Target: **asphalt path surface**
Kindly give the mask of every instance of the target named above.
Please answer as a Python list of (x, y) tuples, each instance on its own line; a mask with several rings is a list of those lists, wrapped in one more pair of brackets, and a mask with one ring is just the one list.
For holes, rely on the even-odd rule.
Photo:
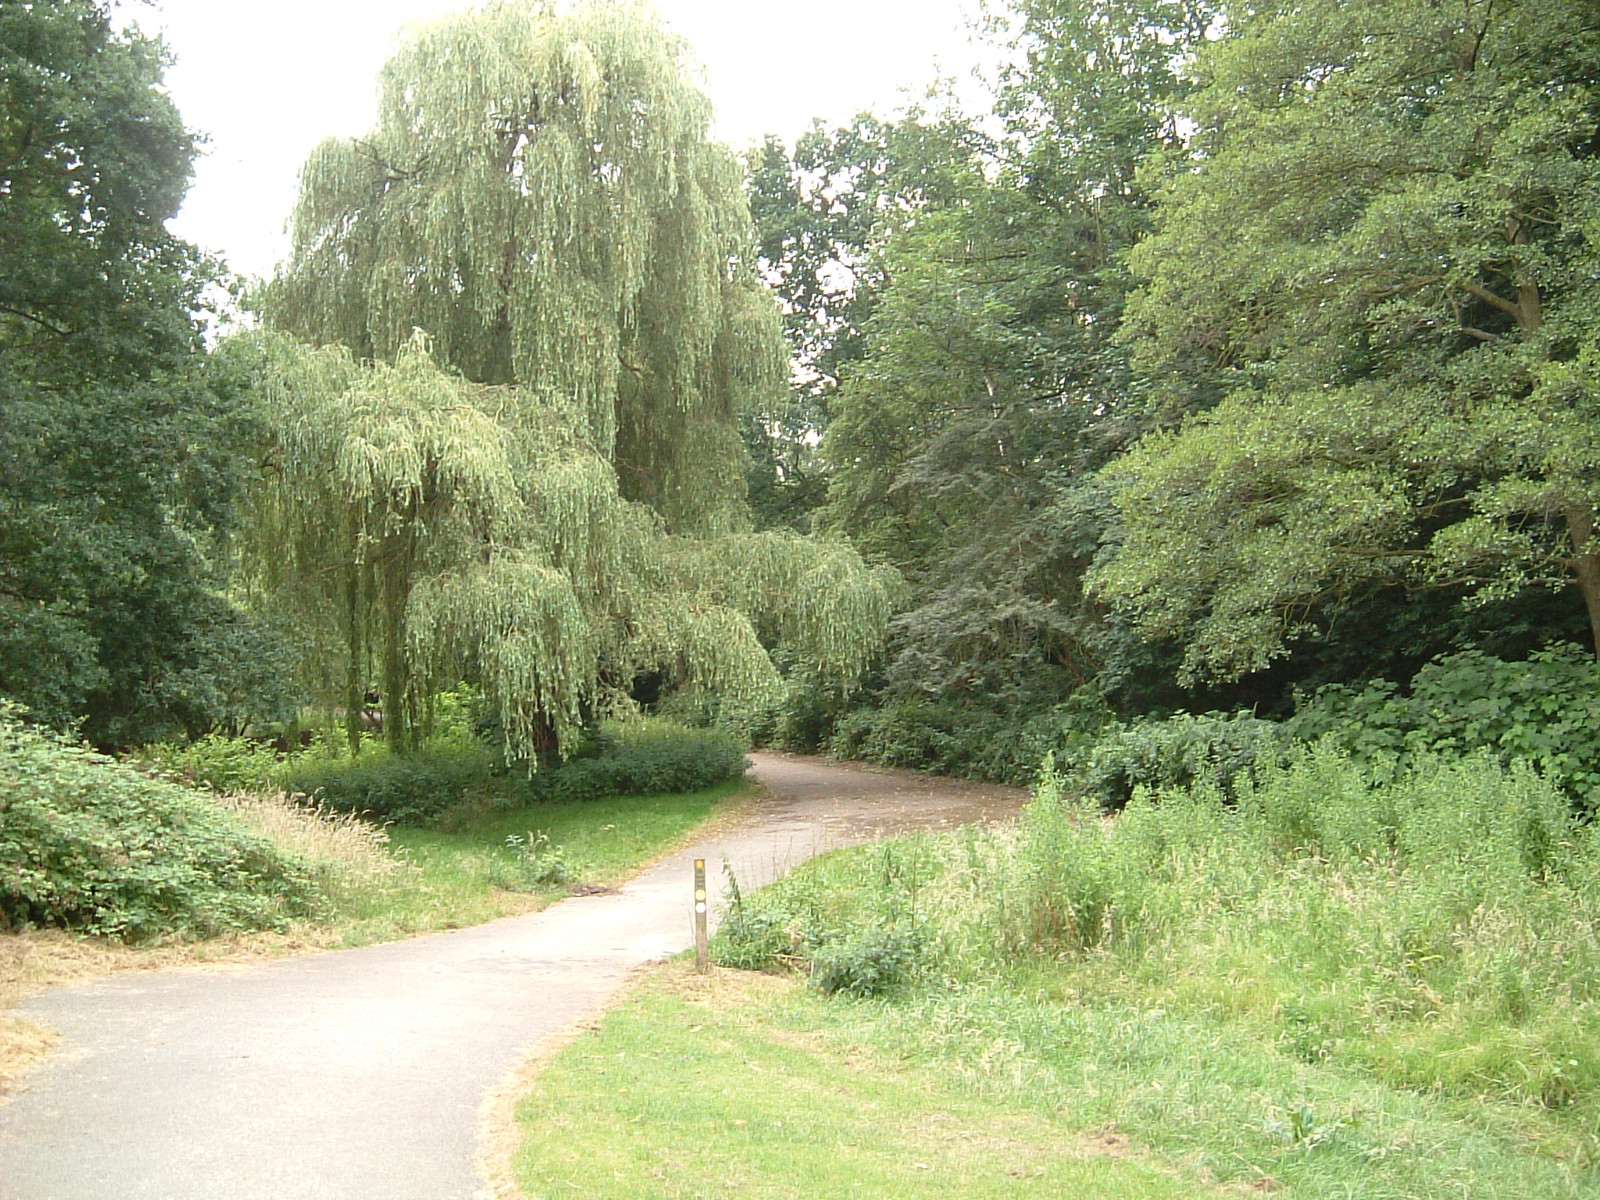
[(479, 1105), (486, 1094), (539, 1039), (567, 1030), (613, 998), (633, 970), (692, 946), (692, 860), (706, 858), (713, 905), (719, 898), (725, 856), (744, 887), (766, 882), (821, 850), (913, 830), (1010, 817), (1021, 806), (1021, 792), (895, 771), (872, 770), (795, 756), (756, 755), (753, 773), (766, 792), (740, 822), (653, 865), (614, 893), (571, 898), (539, 913), (394, 943), (245, 966), (123, 975), (43, 993), (22, 1006), (23, 1013), (58, 1030), (62, 1041), (0, 1113), (0, 1200), (472, 1200), (482, 1186), (474, 1171)]

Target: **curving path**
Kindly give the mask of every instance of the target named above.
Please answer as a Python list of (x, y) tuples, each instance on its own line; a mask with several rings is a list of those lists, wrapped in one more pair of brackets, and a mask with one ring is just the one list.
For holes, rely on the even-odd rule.
[(823, 849), (911, 830), (1010, 817), (1024, 798), (1022, 792), (909, 773), (830, 764), (815, 758), (752, 755), (765, 794), (738, 823), (657, 863), (613, 894), (573, 898), (535, 914), (395, 943), (224, 970), (189, 970), (116, 977), (52, 991), (27, 1002), (22, 1011), (58, 1029), (63, 1041), (15, 1099), (0, 1109), (0, 1200), (471, 1200), (481, 1186), (473, 1167), (480, 1099), (539, 1038), (563, 1031), (610, 1000), (634, 969), (692, 945), (690, 898), (693, 857), (706, 857), (714, 889), (726, 854), (743, 885), (765, 882)]

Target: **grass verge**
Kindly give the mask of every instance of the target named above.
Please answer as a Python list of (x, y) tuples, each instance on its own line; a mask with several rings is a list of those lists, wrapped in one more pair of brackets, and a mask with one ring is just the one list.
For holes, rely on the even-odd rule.
[(1233, 801), (1209, 787), (1140, 795), (1113, 821), (1045, 786), (1017, 827), (926, 836), (824, 856), (731, 907), (712, 950), (727, 965), (802, 964), (815, 991), (835, 995), (776, 1013), (768, 1037), (778, 1043), (800, 1028), (954, 1077), (972, 1094), (1085, 1131), (1111, 1124), (1160, 1155), (1236, 1187), (1267, 1187), (1288, 1197), (1387, 1200), (1595, 1200), (1600, 1182), (1600, 825), (1575, 819), (1565, 798), (1534, 773), (1481, 758), (1431, 760), (1382, 783), (1325, 747), (1242, 785)]
[[(419, 876), (397, 896), (381, 898), (371, 911), (353, 913), (342, 925), (343, 945), (354, 945), (417, 932), (458, 927), (541, 908), (569, 893), (572, 887), (611, 887), (721, 815), (736, 810), (740, 800), (752, 794), (748, 784), (730, 782), (686, 794), (543, 803), (529, 808), (480, 815), (449, 831), (395, 828), (389, 832), (399, 856), (415, 866)], [(524, 848), (542, 836), (548, 849), (541, 861), (531, 861)], [(541, 882), (558, 865), (567, 882)]]
[(524, 1142), (513, 1164), (523, 1194), (539, 1200), (602, 1195), (643, 1200), (689, 1198), (757, 1200), (825, 1196), (960, 1198), (1094, 1196), (1101, 1200), (1182, 1200), (1223, 1194), (1208, 1181), (1150, 1156), (1111, 1127), (1078, 1133), (1050, 1114), (1016, 1108), (975, 1093), (959, 1076), (836, 1034), (822, 1015), (828, 1003), (789, 979), (719, 970), (702, 978), (680, 961), (653, 973), (624, 1002), (544, 1065), (536, 1091), (517, 1107)]

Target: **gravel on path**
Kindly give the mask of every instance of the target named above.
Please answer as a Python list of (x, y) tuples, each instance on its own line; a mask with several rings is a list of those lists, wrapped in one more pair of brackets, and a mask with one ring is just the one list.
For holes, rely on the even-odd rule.
[(715, 905), (725, 856), (745, 886), (766, 882), (821, 850), (916, 829), (946, 827), (1013, 816), (1024, 798), (1019, 791), (914, 774), (833, 764), (799, 756), (759, 754), (753, 774), (766, 793), (740, 822), (657, 863), (612, 894), (575, 897), (538, 913), (407, 941), (235, 968), (194, 969), (116, 977), (47, 992), (22, 1006), (22, 1012), (59, 1030), (63, 1040), (21, 1093), (0, 1109), (0, 1200), (472, 1200), (482, 1186), (473, 1169), (480, 1099), (538, 1039), (564, 1031), (614, 997), (632, 971), (690, 946), (692, 859), (707, 858)]

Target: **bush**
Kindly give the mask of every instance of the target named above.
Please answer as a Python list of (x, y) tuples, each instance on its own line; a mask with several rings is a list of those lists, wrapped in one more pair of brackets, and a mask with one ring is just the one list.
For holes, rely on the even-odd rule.
[(906, 986), (916, 978), (927, 952), (929, 940), (925, 931), (914, 923), (872, 925), (825, 944), (814, 953), (811, 965), (811, 982), (825, 994), (864, 998), (889, 994)]
[(311, 796), (335, 811), (359, 812), (371, 819), (407, 825), (432, 825), (462, 810), (521, 807), (548, 801), (588, 801), (614, 796), (675, 794), (696, 791), (743, 775), (748, 765), (742, 745), (727, 733), (654, 720), (608, 727), (567, 760), (548, 763), (531, 775), (505, 767), (488, 747), (432, 744), (416, 755), (396, 756), (379, 746), (352, 758), (328, 759), (308, 756), (292, 761), (278, 778), (285, 790)]
[(554, 844), (544, 831), (530, 831), (525, 835), (508, 835), (503, 844), (504, 855), (490, 860), (490, 880), (493, 885), (505, 890), (522, 892), (568, 885), (576, 881), (577, 874), (568, 861), (563, 848)]
[(320, 907), (320, 897), (309, 864), (248, 832), (211, 797), (148, 775), (22, 722), (16, 708), (0, 705), (0, 775), (7, 781), (0, 793), (0, 916), (10, 925), (46, 924), (134, 941), (172, 933), (202, 937), (230, 930), (277, 928)]
[(1122, 808), (1140, 787), (1162, 791), (1206, 783), (1231, 796), (1238, 778), (1248, 777), (1264, 765), (1281, 761), (1289, 744), (1282, 725), (1244, 712), (1183, 715), (1162, 719), (1143, 719), (1104, 735), (1090, 747), (1080, 765), (1069, 773), (1073, 786), (1108, 809)]
[(140, 748), (135, 759), (139, 764), (177, 777), (184, 782), (204, 786), (220, 793), (270, 787), (284, 772), (287, 758), (279, 753), (271, 742), (213, 734), (189, 744), (159, 743)]
[(1031, 787), (1047, 754), (1061, 762), (1074, 761), (1084, 755), (1096, 736), (1113, 718), (1100, 695), (1086, 689), (1062, 704), (1020, 720), (1015, 713), (975, 708), (952, 701), (891, 701), (879, 707), (858, 709), (839, 717), (824, 747), (835, 759), (864, 761)]
[(807, 970), (813, 985), (828, 995), (877, 996), (900, 990), (930, 972), (942, 954), (933, 933), (918, 915), (917, 899), (925, 867), (916, 843), (894, 843), (839, 852), (825, 857), (839, 877), (851, 880), (849, 888), (829, 887), (829, 878), (813, 869), (786, 878), (747, 897), (728, 870), (729, 900), (710, 948), (712, 960), (720, 965), (744, 969)]
[(379, 747), (350, 758), (331, 759), (308, 757), (293, 761), (279, 776), (286, 791), (311, 796), (331, 810), (362, 814), (373, 821), (423, 826), (462, 806), (481, 802), (485, 796), (508, 793), (508, 783), (496, 775), (494, 758), (485, 748), (452, 755), (425, 752), (398, 757)]
[(1302, 703), (1285, 728), (1304, 741), (1325, 738), (1346, 751), (1377, 780), (1396, 778), (1422, 757), (1487, 750), (1503, 763), (1521, 760), (1534, 765), (1590, 812), (1600, 806), (1600, 664), (1584, 649), (1567, 643), (1541, 651), (1522, 662), (1507, 662), (1473, 650), (1441, 658), (1419, 670), (1405, 695), (1392, 682), (1377, 680), (1361, 688), (1330, 684)]
[(660, 720), (610, 726), (597, 737), (587, 753), (550, 766), (518, 784), (520, 792), (529, 800), (587, 801), (610, 796), (676, 794), (696, 791), (743, 776), (748, 767), (743, 745), (729, 734), (719, 730), (691, 728)]

